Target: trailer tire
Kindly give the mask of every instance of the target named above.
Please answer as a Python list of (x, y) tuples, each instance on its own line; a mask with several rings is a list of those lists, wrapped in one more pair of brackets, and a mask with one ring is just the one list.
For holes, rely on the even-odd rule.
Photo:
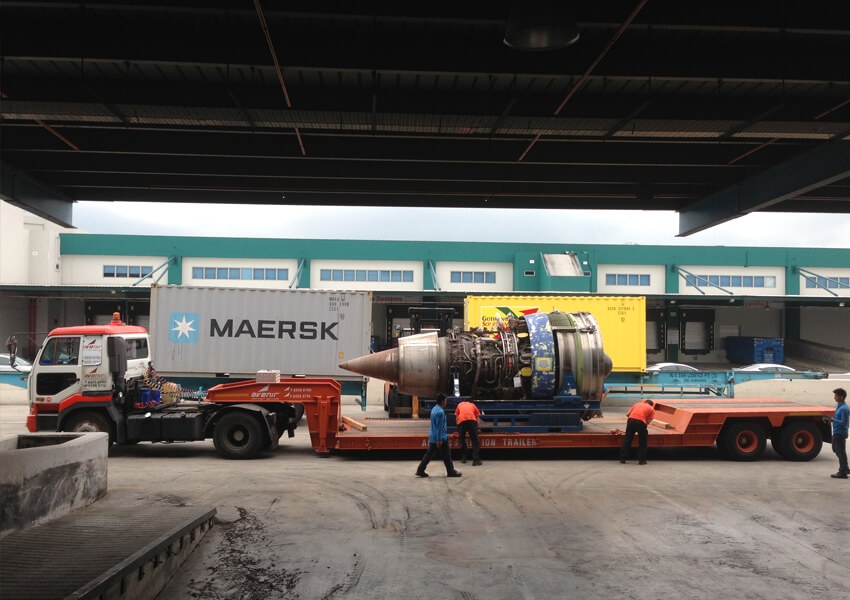
[(764, 430), (758, 423), (749, 421), (737, 421), (725, 426), (718, 440), (718, 445), (724, 455), (731, 460), (742, 461), (751, 461), (756, 460), (762, 456), (766, 447), (766, 435)]
[(395, 386), (391, 386), (388, 391), (386, 403), (387, 403), (387, 407), (388, 417), (391, 419), (400, 418), (397, 411), (399, 402), (399, 394), (397, 389)]
[(821, 431), (814, 423), (807, 421), (789, 421), (779, 431), (775, 448), (783, 458), (793, 461), (810, 461), (820, 453), (823, 441)]
[(213, 437), (214, 445), (219, 454), (228, 459), (251, 459), (266, 445), (263, 432), (257, 419), (252, 415), (244, 411), (235, 411), (223, 416), (215, 425)]
[(78, 432), (82, 433), (91, 432), (103, 432), (109, 434), (109, 443), (113, 444), (115, 435), (109, 423), (103, 414), (93, 411), (80, 411), (69, 416), (63, 425), (63, 430), (69, 432)]

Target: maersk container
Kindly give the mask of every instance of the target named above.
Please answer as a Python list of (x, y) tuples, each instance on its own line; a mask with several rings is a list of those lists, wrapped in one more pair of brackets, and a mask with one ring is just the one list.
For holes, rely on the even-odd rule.
[(282, 376), (330, 377), (345, 381), (360, 381), (364, 379), (338, 368), (338, 363), (368, 354), (371, 329), (371, 292), (288, 290), (170, 286), (153, 285), (151, 292), (150, 334), (153, 346), (153, 366), (160, 375), (181, 378), (253, 378), (258, 370), (279, 370)]
[(780, 338), (756, 337), (725, 337), (727, 358), (731, 361), (737, 363), (765, 363), (784, 364), (784, 340)]

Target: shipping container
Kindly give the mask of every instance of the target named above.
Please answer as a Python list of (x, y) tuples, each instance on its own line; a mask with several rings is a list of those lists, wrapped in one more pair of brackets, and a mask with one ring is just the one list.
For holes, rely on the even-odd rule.
[(346, 360), (368, 354), (371, 330), (371, 292), (215, 288), (153, 285), (151, 292), (151, 310), (150, 331), (154, 369), (161, 375), (179, 377), (230, 377), (253, 378), (259, 370), (279, 370), (282, 376), (330, 377), (350, 381), (363, 379), (337, 367)]
[(780, 338), (756, 337), (725, 337), (727, 357), (730, 361), (737, 363), (765, 363), (784, 364), (784, 340)]
[(468, 296), (465, 300), (465, 329), (473, 329), (479, 326), (489, 330), (496, 330), (498, 317), (507, 320), (510, 315), (518, 317), (539, 312), (547, 313), (554, 311), (569, 312), (584, 311), (593, 314), (601, 330), (605, 353), (613, 359), (613, 372), (643, 372), (646, 368), (646, 308), (645, 297), (571, 296)]

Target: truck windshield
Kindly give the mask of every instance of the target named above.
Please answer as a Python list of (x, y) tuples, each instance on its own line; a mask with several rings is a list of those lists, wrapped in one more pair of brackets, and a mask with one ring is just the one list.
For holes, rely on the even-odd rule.
[(80, 337), (56, 337), (47, 341), (39, 361), (41, 365), (74, 365), (78, 364), (79, 351), (80, 341)]

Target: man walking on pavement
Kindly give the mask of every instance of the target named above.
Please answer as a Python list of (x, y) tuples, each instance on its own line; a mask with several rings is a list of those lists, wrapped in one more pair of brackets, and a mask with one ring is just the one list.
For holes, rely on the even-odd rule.
[(639, 439), (638, 452), (638, 460), (640, 465), (646, 464), (648, 433), (647, 425), (651, 422), (655, 415), (654, 405), (652, 401), (647, 399), (643, 402), (638, 403), (632, 406), (627, 413), (628, 421), (622, 445), (619, 454), (620, 463), (626, 463), (631, 445), (635, 434), (637, 433)]
[(444, 410), (447, 399), (445, 394), (437, 394), (436, 403), (431, 412), (429, 440), (429, 446), (415, 473), (417, 477), (429, 477), (425, 469), (432, 458), (439, 454), (442, 458), (445, 465), (448, 477), (460, 477), (461, 473), (454, 469), (448, 440), (446, 416)]
[(460, 446), (462, 462), (466, 464), (467, 458), (467, 447), (466, 436), (469, 435), (470, 440), (472, 447), (473, 466), (478, 466), (482, 464), (480, 460), (480, 450), (478, 426), (481, 412), (473, 402), (465, 401), (458, 404), (455, 411), (456, 421), (460, 438)]
[(834, 478), (847, 479), (850, 472), (846, 450), (846, 444), (848, 437), (848, 429), (850, 425), (850, 409), (846, 403), (847, 392), (842, 388), (833, 389), (835, 403), (836, 401), (837, 407), (834, 416), (831, 420), (832, 424), (832, 446), (833, 452), (837, 455), (839, 462), (839, 468), (837, 473), (830, 476)]

